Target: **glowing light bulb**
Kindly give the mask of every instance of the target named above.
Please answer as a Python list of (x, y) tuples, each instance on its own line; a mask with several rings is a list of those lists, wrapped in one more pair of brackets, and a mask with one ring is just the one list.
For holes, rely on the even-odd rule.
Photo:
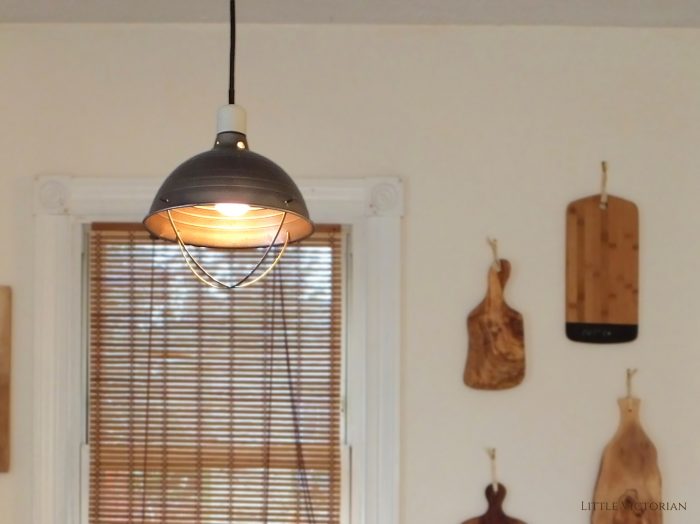
[(222, 215), (226, 217), (232, 218), (239, 217), (244, 215), (251, 210), (251, 206), (245, 204), (227, 203), (219, 203), (214, 205), (214, 209)]

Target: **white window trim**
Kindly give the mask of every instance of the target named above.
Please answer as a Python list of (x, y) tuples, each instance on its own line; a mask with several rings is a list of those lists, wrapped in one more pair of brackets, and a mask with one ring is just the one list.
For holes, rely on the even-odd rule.
[[(34, 350), (34, 419), (33, 524), (80, 524), (86, 501), (81, 499), (81, 482), (86, 482), (80, 468), (85, 428), (83, 326), (81, 296), (83, 273), (83, 225), (98, 221), (140, 221), (162, 179), (151, 177), (126, 178), (41, 176), (35, 181)], [(399, 442), (401, 217), (403, 213), (403, 189), (399, 178), (298, 179), (314, 221), (352, 225), (349, 269), (352, 273), (349, 295), (349, 317), (347, 375), (347, 439), (352, 452), (350, 524), (399, 524)]]

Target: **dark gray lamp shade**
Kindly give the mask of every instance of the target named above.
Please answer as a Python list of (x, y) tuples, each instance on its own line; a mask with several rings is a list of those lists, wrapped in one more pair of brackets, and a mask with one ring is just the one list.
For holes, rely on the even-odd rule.
[[(313, 233), (314, 227), (300, 191), (289, 175), (274, 162), (248, 149), (245, 135), (234, 132), (223, 132), (218, 135), (214, 148), (185, 161), (166, 179), (157, 194), (144, 224), (148, 231), (160, 238), (171, 241), (177, 241), (168, 212), (185, 245), (219, 248), (241, 248), (266, 247), (272, 243), (283, 244), (289, 234), (289, 243), (304, 239)], [(284, 217), (284, 223), (275, 241), (275, 236)], [(235, 209), (235, 213), (226, 213), (227, 206)]]

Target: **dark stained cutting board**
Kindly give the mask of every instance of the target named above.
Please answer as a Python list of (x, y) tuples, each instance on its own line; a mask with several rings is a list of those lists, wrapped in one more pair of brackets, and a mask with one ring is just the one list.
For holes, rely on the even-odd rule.
[(639, 417), (640, 399), (630, 398), (619, 399), (620, 415), (620, 422), (617, 432), (605, 449), (594, 494), (594, 502), (602, 504), (593, 508), (591, 524), (661, 524), (663, 520), (663, 513), (658, 506), (662, 501), (661, 484), (661, 476), (657, 462), (657, 450), (642, 428)]
[(567, 211), (566, 266), (566, 336), (573, 341), (606, 344), (632, 341), (637, 338), (638, 328), (639, 219), (637, 206), (633, 202), (612, 196), (608, 197), (607, 205), (602, 208), (600, 194), (569, 203)]
[(480, 517), (470, 519), (463, 522), (462, 524), (525, 524), (523, 521), (509, 517), (504, 513), (502, 505), (508, 490), (499, 482), (498, 489), (495, 493), (491, 484), (486, 489), (485, 495), (489, 505), (486, 513)]
[(467, 360), (463, 378), (466, 385), (475, 389), (498, 390), (514, 387), (521, 383), (525, 374), (525, 355), (523, 318), (520, 313), (508, 306), (504, 298), (504, 289), (512, 268), (507, 260), (500, 259), (500, 272), (494, 265), (489, 269), (487, 294), (483, 301), (469, 314), (467, 321), (469, 343)]

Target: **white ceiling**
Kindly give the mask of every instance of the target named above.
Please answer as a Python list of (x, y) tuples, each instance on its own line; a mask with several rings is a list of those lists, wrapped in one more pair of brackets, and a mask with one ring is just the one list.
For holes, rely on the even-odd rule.
[[(238, 0), (239, 18), (242, 23), (345, 23), (372, 24), (449, 24), (550, 25), (646, 26), (700, 27), (700, 0)], [(227, 20), (228, 0), (0, 0), (0, 22), (223, 22)]]

